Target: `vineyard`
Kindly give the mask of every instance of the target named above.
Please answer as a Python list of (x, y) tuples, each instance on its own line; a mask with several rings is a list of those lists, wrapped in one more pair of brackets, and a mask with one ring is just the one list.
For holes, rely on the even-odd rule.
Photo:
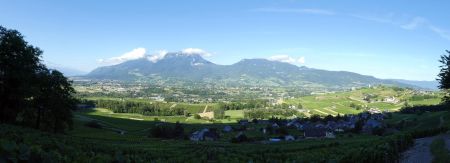
[[(31, 129), (8, 125), (1, 125), (0, 136), (0, 156), (2, 160), (24, 160), (40, 162), (145, 162), (151, 160), (155, 162), (293, 162), (332, 162), (394, 162), (399, 159), (400, 153), (412, 145), (414, 138), (424, 137), (446, 131), (450, 125), (447, 121), (443, 123), (435, 120), (441, 118), (450, 120), (450, 114), (446, 111), (439, 112), (424, 113), (420, 115), (414, 114), (403, 114), (395, 113), (385, 122), (389, 125), (396, 125), (404, 123), (400, 121), (419, 121), (405, 128), (400, 132), (386, 136), (376, 136), (361, 134), (346, 134), (340, 135), (335, 139), (306, 139), (298, 141), (273, 143), (261, 141), (237, 144), (229, 142), (230, 135), (222, 135), (223, 140), (217, 141), (194, 142), (186, 140), (149, 138), (147, 129), (158, 124), (157, 122), (148, 120), (135, 120), (124, 118), (116, 118), (84, 113), (76, 113), (74, 129), (64, 134), (51, 134)], [(114, 128), (126, 131), (125, 135), (106, 128), (94, 128), (85, 126), (86, 122), (79, 116), (85, 116), (105, 123), (107, 127)], [(194, 130), (206, 127), (221, 127), (225, 124), (183, 124), (186, 134)], [(440, 124), (441, 128), (434, 128)], [(248, 132), (250, 137), (252, 132)]]

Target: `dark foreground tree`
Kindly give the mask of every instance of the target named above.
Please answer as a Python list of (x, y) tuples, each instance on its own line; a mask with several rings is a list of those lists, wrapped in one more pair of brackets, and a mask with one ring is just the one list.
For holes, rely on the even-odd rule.
[(14, 30), (10, 30), (0, 26), (0, 123), (20, 124), (48, 131), (61, 132), (72, 125), (72, 115), (71, 110), (76, 108), (76, 99), (72, 96), (75, 92), (67, 78), (61, 73), (55, 70), (49, 70), (40, 62), (40, 58), (42, 51), (38, 48), (28, 44), (20, 33)]
[(18, 114), (25, 110), (28, 107), (29, 101), (33, 96), (33, 92), (31, 88), (33, 84), (29, 82), (35, 77), (35, 73), (38, 69), (40, 65), (39, 58), (42, 54), (41, 50), (30, 45), (24, 40), (22, 35), (17, 31), (13, 30), (9, 30), (0, 26), (0, 122), (5, 123), (15, 123)]
[(440, 89), (445, 91), (446, 93), (446, 94), (443, 99), (443, 103), (450, 103), (449, 88), (450, 90), (450, 51), (446, 50), (446, 52), (449, 54), (445, 55), (442, 55), (440, 60), (439, 60), (442, 64), (440, 67), (441, 69), (439, 74), (438, 75), (439, 78), (436, 80), (438, 80), (440, 84), (439, 87)]

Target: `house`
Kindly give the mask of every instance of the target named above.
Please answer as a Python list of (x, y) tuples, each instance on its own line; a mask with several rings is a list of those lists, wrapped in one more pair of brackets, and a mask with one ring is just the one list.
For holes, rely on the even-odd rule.
[(299, 124), (300, 126), (300, 124), (297, 119), (295, 119), (291, 121), (286, 124), (287, 127), (291, 127), (292, 126), (297, 127)]
[(282, 140), (278, 138), (270, 138), (269, 141), (272, 142), (280, 142)]
[(326, 130), (325, 128), (321, 128), (312, 127), (304, 129), (304, 137), (307, 138), (316, 138), (325, 137), (326, 135)]
[(384, 101), (384, 102), (389, 103), (391, 103), (395, 104), (399, 102), (399, 100), (392, 96), (392, 97), (385, 98)]
[(192, 141), (202, 141), (204, 138), (204, 133), (210, 130), (206, 129), (202, 129), (204, 130), (196, 131), (195, 132), (191, 134), (190, 139)]
[(382, 112), (377, 108), (371, 108), (367, 111), (371, 114), (378, 114)]
[(232, 127), (227, 125), (227, 127), (226, 125), (223, 129), (223, 132), (229, 132), (233, 131)]
[(294, 141), (295, 139), (295, 137), (291, 135), (286, 135), (284, 138), (285, 141)]
[(280, 126), (276, 123), (274, 123), (270, 126), (272, 126), (272, 128), (279, 128)]
[(325, 137), (328, 138), (335, 138), (335, 134), (331, 131), (326, 131), (325, 135), (326, 133)]
[(190, 139), (192, 141), (204, 141), (202, 140), (210, 141), (214, 141), (218, 139), (219, 137), (219, 136), (216, 131), (217, 130), (209, 129), (206, 128), (199, 131), (195, 131), (195, 132), (191, 134)]
[(305, 129), (304, 133), (304, 137), (307, 138), (321, 138), (325, 137), (326, 138), (335, 138), (335, 136), (333, 132), (324, 128), (320, 128), (312, 127), (314, 128), (309, 128)]
[(364, 125), (362, 129), (364, 131), (362, 132), (371, 133), (373, 129), (382, 127), (382, 126), (381, 122), (378, 121), (373, 119), (369, 119)]

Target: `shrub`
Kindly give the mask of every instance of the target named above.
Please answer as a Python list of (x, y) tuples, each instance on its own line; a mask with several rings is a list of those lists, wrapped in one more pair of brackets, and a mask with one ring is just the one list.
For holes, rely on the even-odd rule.
[(97, 121), (93, 120), (88, 122), (85, 124), (85, 126), (93, 128), (101, 129), (102, 128), (102, 124), (101, 126)]
[(174, 127), (172, 127), (166, 124), (160, 124), (150, 129), (150, 135), (148, 136), (158, 138), (173, 139), (180, 138), (180, 139), (184, 138), (184, 129), (179, 122), (177, 122)]

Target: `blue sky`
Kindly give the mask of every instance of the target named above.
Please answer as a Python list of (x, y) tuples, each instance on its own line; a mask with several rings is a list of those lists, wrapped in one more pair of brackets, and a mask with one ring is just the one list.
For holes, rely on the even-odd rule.
[(232, 64), (244, 58), (264, 58), (281, 59), (300, 66), (331, 70), (344, 70), (384, 78), (396, 78), (418, 80), (434, 80), (439, 70), (439, 56), (445, 53), (444, 49), (450, 49), (450, 15), (448, 11), (450, 1), (444, 0), (427, 1), (419, 0), (376, 0), (371, 1), (349, 0), (330, 1), (296, 0), (280, 0), (276, 1), (260, 0), (231, 0), (223, 1), (189, 0), (131, 1), (108, 0), (46, 1), (0, 0), (0, 25), (19, 30), (30, 43), (44, 50), (43, 60), (48, 63), (88, 71), (108, 63), (99, 61), (110, 61), (129, 52), (143, 51), (150, 55), (162, 51), (178, 51), (188, 48), (198, 48), (211, 55), (205, 58), (217, 64)]

